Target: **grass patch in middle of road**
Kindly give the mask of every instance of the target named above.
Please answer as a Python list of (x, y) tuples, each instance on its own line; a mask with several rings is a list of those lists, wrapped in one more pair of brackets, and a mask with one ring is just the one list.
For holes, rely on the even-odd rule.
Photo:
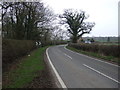
[(111, 56), (105, 56), (98, 53), (90, 52), (85, 51), (81, 50), (79, 50), (75, 48), (68, 46), (65, 47), (73, 51), (84, 54), (90, 56), (95, 57), (101, 59), (102, 59), (113, 62), (117, 64), (120, 63), (118, 59), (118, 58)]
[(44, 55), (44, 51), (45, 51), (47, 47), (43, 47), (41, 48), (37, 48), (39, 49), (32, 51), (34, 52), (31, 52), (30, 56), (27, 56), (21, 60), (20, 61), (18, 65), (18, 68), (15, 69), (10, 71), (3, 74), (4, 77), (2, 77), (6, 79), (10, 82), (4, 85), (3, 83), (3, 88), (21, 88), (25, 86), (27, 84), (33, 80), (33, 78), (37, 76), (37, 72), (40, 70), (43, 70), (44, 68), (44, 61), (43, 63)]

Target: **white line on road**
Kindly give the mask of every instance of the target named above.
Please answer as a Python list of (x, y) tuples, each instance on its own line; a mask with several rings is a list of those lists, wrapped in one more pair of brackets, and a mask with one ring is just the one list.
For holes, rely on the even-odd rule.
[(89, 56), (78, 53), (68, 49), (64, 46), (64, 50), (65, 49), (76, 54), (84, 56), (90, 58), (94, 60), (108, 64), (113, 66), (120, 67), (120, 66), (114, 64), (104, 61), (97, 59), (93, 58)]
[(114, 79), (109, 76), (108, 76), (103, 73), (102, 73), (99, 71), (85, 64), (83, 64), (84, 66), (100, 74), (114, 81), (115, 82), (119, 83), (120, 85), (120, 82)]
[(48, 49), (50, 48), (47, 48), (46, 53), (48, 60), (56, 76), (62, 87), (63, 88), (67, 88), (65, 84), (60, 76), (52, 63), (48, 54)]
[(65, 55), (71, 59), (73, 58), (68, 55), (64, 53), (64, 55)]

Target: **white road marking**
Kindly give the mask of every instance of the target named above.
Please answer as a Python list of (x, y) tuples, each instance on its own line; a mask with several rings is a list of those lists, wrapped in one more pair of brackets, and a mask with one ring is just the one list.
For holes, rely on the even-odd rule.
[(120, 85), (120, 82), (114, 79), (109, 76), (108, 76), (103, 73), (102, 73), (99, 71), (85, 64), (83, 64), (84, 66), (100, 74), (114, 81), (115, 82), (119, 83)]
[(60, 76), (52, 63), (48, 54), (48, 49), (50, 48), (47, 48), (46, 53), (48, 60), (56, 76), (62, 87), (63, 88), (67, 88), (65, 84)]
[(93, 59), (97, 61), (105, 63), (113, 66), (120, 67), (120, 66), (114, 64), (104, 61), (97, 59), (93, 58), (89, 56), (78, 53), (70, 50), (65, 47), (63, 48), (69, 51), (77, 54), (80, 55)]
[[(73, 58), (60, 50), (57, 50), (61, 53), (62, 53), (69, 58), (71, 59)], [(65, 46), (63, 45), (59, 45), (58, 47)]]
[(65, 55), (71, 59), (73, 58), (68, 55), (64, 53), (64, 55)]

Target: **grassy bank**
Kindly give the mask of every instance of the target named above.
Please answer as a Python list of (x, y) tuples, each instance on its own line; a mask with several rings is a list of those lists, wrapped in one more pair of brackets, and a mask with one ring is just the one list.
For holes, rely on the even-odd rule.
[(45, 50), (46, 50), (47, 47), (44, 47), (40, 48), (31, 52), (30, 56), (27, 56), (25, 57), (21, 60), (20, 60), (18, 64), (13, 67), (13, 69), (12, 69), (8, 72), (3, 73), (3, 88), (21, 88), (23, 87), (34, 79), (34, 77), (38, 76), (37, 75), (37, 72), (44, 69), (44, 62), (43, 64), (44, 55), (43, 55)]
[(101, 59), (111, 62), (116, 64), (120, 63), (120, 60), (119, 62), (118, 58), (111, 56), (105, 56), (98, 53), (90, 52), (85, 51), (81, 50), (79, 50), (75, 48), (68, 46), (65, 47), (73, 51), (84, 54), (90, 56)]

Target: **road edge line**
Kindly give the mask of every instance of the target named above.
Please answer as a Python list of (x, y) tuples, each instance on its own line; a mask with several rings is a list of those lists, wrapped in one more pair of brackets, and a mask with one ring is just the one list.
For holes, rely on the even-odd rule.
[(49, 54), (48, 56), (48, 52), (49, 48), (46, 49), (46, 54), (49, 62), (57, 78), (62, 87), (63, 88), (67, 88), (67, 87), (58, 73), (50, 59)]
[(104, 61), (91, 57), (77, 52), (75, 52), (66, 48), (66, 46), (64, 46), (64, 50), (65, 49), (72, 52), (77, 54), (80, 55), (93, 59), (97, 61), (105, 63), (113, 66), (120, 67), (120, 66), (114, 64)]

